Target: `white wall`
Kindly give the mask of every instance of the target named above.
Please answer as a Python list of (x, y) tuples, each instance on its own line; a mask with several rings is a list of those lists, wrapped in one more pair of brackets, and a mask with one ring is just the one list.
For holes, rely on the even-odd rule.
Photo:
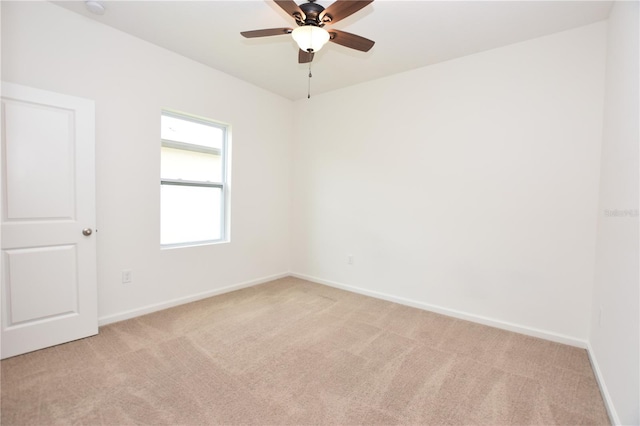
[[(593, 279), (603, 96), (606, 23), (596, 24), (469, 56), (296, 102), (297, 140), (294, 145), (292, 270), (298, 275), (462, 316), (575, 344), (586, 345)], [(354, 266), (347, 265), (347, 255), (354, 255)]]
[[(639, 138), (640, 134), (639, 81), (640, 76), (639, 57), (639, 2), (616, 2), (609, 17), (607, 53), (606, 89), (597, 242), (596, 269), (590, 336), (591, 352), (602, 383), (606, 384), (606, 393), (613, 411), (615, 421), (625, 424), (640, 424), (640, 327), (639, 230), (637, 213), (639, 206)], [(624, 216), (615, 216), (615, 211)]]
[[(7, 81), (96, 100), (96, 138), (99, 316), (103, 319), (117, 319), (121, 313), (287, 272), (289, 268), (290, 156), (292, 102), (185, 58), (46, 2), (2, 2), (2, 78)], [(168, 108), (231, 123), (233, 149), (231, 211), (231, 243), (160, 251), (159, 235), (160, 110)], [(122, 269), (133, 270), (133, 284), (121, 284)]]

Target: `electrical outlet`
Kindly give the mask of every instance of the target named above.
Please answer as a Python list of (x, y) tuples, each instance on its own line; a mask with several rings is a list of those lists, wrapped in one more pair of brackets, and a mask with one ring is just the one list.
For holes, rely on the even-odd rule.
[(352, 255), (348, 255), (347, 258), (347, 264), (352, 265), (354, 264), (354, 256)]
[(122, 283), (131, 283), (132, 281), (132, 271), (128, 269), (122, 271)]

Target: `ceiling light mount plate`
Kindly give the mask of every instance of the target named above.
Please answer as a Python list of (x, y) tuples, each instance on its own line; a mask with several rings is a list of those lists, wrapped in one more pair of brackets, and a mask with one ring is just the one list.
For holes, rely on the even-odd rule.
[(106, 9), (102, 2), (93, 0), (88, 0), (90, 1), (85, 1), (85, 5), (87, 9), (88, 10), (92, 13), (98, 15), (102, 15), (104, 14)]

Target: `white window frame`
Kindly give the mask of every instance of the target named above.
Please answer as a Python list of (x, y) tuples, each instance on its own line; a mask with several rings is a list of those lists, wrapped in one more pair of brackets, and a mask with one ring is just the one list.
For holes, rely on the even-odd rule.
[(213, 240), (204, 240), (166, 244), (161, 244), (161, 249), (166, 249), (214, 244), (225, 243), (230, 241), (229, 211), (229, 180), (228, 176), (229, 142), (230, 125), (212, 120), (163, 109), (161, 115), (183, 120), (218, 128), (223, 132), (222, 149), (205, 147), (205, 146), (170, 140), (161, 138), (161, 147), (197, 152), (215, 154), (219, 154), (221, 158), (221, 181), (217, 182), (174, 179), (166, 179), (160, 176), (160, 185), (168, 185), (187, 186), (220, 188), (222, 193), (220, 210), (220, 238)]

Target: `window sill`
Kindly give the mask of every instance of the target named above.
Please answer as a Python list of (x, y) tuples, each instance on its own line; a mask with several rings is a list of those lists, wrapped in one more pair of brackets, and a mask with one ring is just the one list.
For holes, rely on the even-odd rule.
[(167, 250), (183, 248), (196, 247), (214, 245), (219, 245), (229, 243), (230, 241), (228, 238), (223, 240), (204, 241), (198, 242), (177, 243), (175, 244), (161, 244), (160, 249), (163, 250)]

